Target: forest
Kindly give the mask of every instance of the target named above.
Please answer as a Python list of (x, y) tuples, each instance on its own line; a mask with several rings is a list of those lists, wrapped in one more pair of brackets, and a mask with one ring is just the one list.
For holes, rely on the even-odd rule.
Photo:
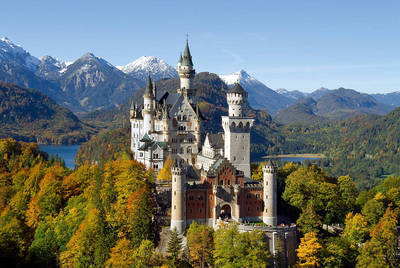
[[(67, 267), (266, 267), (273, 264), (279, 267), (281, 255), (269, 252), (265, 238), (261, 232), (239, 233), (236, 224), (223, 225), (216, 231), (203, 225), (192, 224), (187, 231), (187, 242), (185, 246), (181, 236), (172, 230), (168, 243), (167, 254), (157, 251), (159, 236), (163, 223), (158, 215), (154, 171), (145, 169), (143, 165), (131, 159), (129, 154), (119, 154), (115, 159), (96, 163), (85, 162), (74, 170), (66, 168), (60, 160), (49, 157), (33, 143), (18, 142), (12, 139), (1, 139), (0, 144), (0, 256), (2, 263), (10, 266)], [(288, 163), (278, 169), (278, 211), (298, 225), (300, 241), (297, 251), (298, 267), (398, 267), (398, 226), (400, 203), (400, 177), (390, 176), (371, 189), (359, 192), (350, 176), (332, 177), (315, 165)], [(254, 169), (253, 178), (260, 179), (259, 167)]]

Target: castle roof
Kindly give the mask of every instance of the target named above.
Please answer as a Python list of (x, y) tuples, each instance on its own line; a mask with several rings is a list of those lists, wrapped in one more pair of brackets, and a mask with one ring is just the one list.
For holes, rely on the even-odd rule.
[(247, 95), (247, 91), (243, 89), (243, 88), (240, 84), (236, 82), (232, 88), (227, 91), (227, 93), (238, 93), (243, 95)]
[(150, 77), (150, 73), (148, 73), (148, 77), (145, 89), (144, 95), (147, 96), (145, 95), (152, 97), (153, 95), (152, 82)]
[(143, 142), (152, 142), (152, 139), (148, 136), (147, 132), (142, 138), (140, 141)]
[(152, 141), (148, 142), (144, 142), (146, 143), (144, 144), (140, 147), (139, 148), (140, 151), (145, 151), (149, 149), (150, 148), (159, 147), (164, 150), (168, 148), (168, 146), (167, 142), (161, 142)]
[(186, 41), (186, 45), (183, 56), (182, 65), (185, 66), (189, 66), (193, 67), (192, 57), (189, 49), (188, 41)]
[(225, 148), (224, 147), (224, 140), (223, 133), (211, 134), (213, 133), (208, 133), (207, 136), (210, 144), (212, 148), (219, 149)]

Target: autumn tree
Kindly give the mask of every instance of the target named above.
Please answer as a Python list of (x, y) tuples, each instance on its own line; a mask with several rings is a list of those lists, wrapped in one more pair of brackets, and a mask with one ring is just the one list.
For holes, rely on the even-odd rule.
[(268, 245), (265, 240), (263, 233), (257, 231), (240, 233), (236, 224), (230, 224), (226, 226), (222, 226), (215, 232), (214, 239), (215, 243), (214, 258), (216, 266), (229, 267), (266, 267), (268, 264), (271, 257), (268, 249)]
[(171, 169), (174, 163), (173, 159), (171, 155), (169, 155), (164, 163), (163, 167), (158, 173), (158, 180), (163, 181), (171, 181), (172, 179), (172, 173)]
[(349, 213), (346, 217), (345, 223), (345, 227), (342, 235), (344, 239), (346, 239), (350, 244), (353, 249), (358, 249), (361, 244), (364, 243), (367, 238), (369, 233), (369, 229), (368, 224), (364, 216), (358, 213), (354, 214), (353, 213)]
[(306, 233), (313, 232), (317, 233), (322, 227), (322, 223), (320, 219), (321, 217), (317, 214), (316, 214), (313, 203), (309, 202), (306, 208), (301, 212), (300, 216), (296, 222), (299, 226), (299, 230), (304, 234)]
[(311, 233), (306, 233), (302, 239), (301, 237), (301, 242), (297, 250), (297, 255), (299, 259), (298, 264), (301, 267), (320, 267), (321, 264), (320, 255), (322, 247), (318, 240), (317, 235), (315, 232), (309, 232)]
[(398, 224), (398, 214), (393, 211), (391, 207), (388, 207), (384, 215), (375, 226), (371, 232), (371, 240), (365, 243), (361, 249), (361, 253), (358, 257), (357, 267), (396, 267), (399, 265), (398, 254), (398, 241), (399, 233), (396, 228)]
[(213, 254), (212, 256), (214, 246), (213, 239), (213, 229), (204, 225), (198, 225), (194, 220), (187, 231), (187, 239), (189, 254), (189, 260), (192, 265), (196, 267), (205, 267), (206, 264), (210, 266), (213, 262)]

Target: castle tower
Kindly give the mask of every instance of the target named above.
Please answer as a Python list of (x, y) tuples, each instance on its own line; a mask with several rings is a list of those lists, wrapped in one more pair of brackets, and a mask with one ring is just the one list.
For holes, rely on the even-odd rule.
[(227, 92), (227, 100), (229, 107), (229, 116), (222, 116), (222, 126), (225, 132), (224, 139), (224, 156), (239, 170), (243, 171), (245, 177), (250, 178), (251, 176), (250, 161), (250, 131), (254, 121), (253, 117), (245, 117), (244, 108), (247, 103), (247, 93), (237, 82), (232, 89)]
[(180, 79), (180, 88), (178, 89), (178, 93), (181, 93), (186, 95), (192, 104), (193, 102), (193, 94), (194, 96), (193, 82), (195, 75), (195, 70), (193, 67), (192, 57), (189, 48), (188, 41), (186, 41), (186, 45), (183, 56), (181, 55), (178, 62), (178, 72)]
[(277, 171), (276, 166), (269, 161), (267, 165), (263, 166), (262, 171), (263, 169), (263, 190), (264, 194), (263, 199), (264, 203), (263, 218), (263, 223), (273, 226), (277, 226), (277, 181), (276, 177)]
[(146, 134), (153, 131), (153, 113), (154, 109), (153, 104), (153, 86), (151, 81), (150, 74), (148, 74), (148, 79), (146, 84), (145, 91), (143, 97), (144, 102), (142, 111), (143, 121), (143, 128), (144, 134)]
[(157, 110), (157, 93), (156, 82), (153, 82), (153, 93), (152, 91), (153, 95), (153, 109), (156, 110)]
[(183, 233), (186, 228), (186, 217), (185, 212), (186, 208), (185, 207), (186, 203), (185, 196), (186, 195), (185, 188), (186, 181), (185, 174), (185, 169), (180, 166), (176, 165), (171, 168), (172, 174), (172, 191), (171, 214), (171, 225), (170, 227), (172, 231), (175, 227), (179, 233)]
[(169, 142), (169, 124), (170, 120), (168, 112), (168, 109), (166, 104), (164, 100), (164, 104), (162, 113), (162, 117), (163, 133), (164, 142)]

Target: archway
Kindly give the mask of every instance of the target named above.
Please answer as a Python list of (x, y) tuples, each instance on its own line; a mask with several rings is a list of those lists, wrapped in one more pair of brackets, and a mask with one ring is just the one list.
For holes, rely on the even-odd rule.
[(220, 218), (223, 220), (227, 220), (231, 219), (231, 209), (230, 205), (226, 204), (222, 206), (220, 213)]

